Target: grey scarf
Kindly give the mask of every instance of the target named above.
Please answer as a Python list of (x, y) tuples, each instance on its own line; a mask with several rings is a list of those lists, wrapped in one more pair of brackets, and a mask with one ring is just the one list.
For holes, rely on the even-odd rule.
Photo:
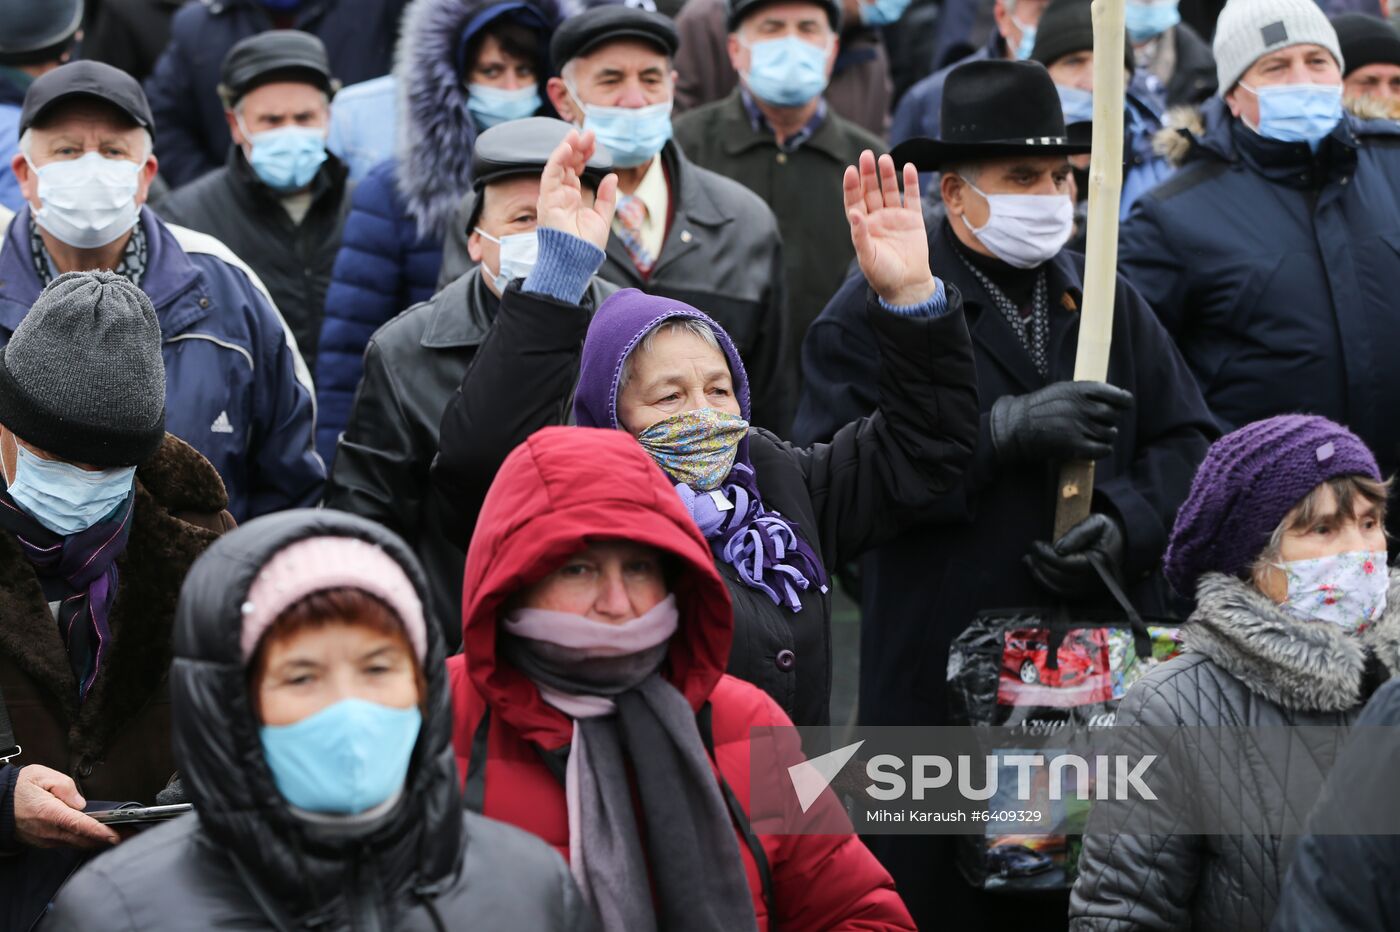
[[(626, 932), (742, 932), (758, 927), (736, 835), (688, 700), (657, 672), (670, 645), (667, 641), (624, 655), (598, 656), (596, 651), (504, 632), (500, 639), (500, 653), (538, 686), (546, 701), (575, 719), (566, 785), (570, 827), (571, 868), (586, 898), (594, 905), (605, 929)], [(644, 825), (639, 827), (634, 807), (633, 787)], [(675, 610), (672, 599), (657, 609)]]

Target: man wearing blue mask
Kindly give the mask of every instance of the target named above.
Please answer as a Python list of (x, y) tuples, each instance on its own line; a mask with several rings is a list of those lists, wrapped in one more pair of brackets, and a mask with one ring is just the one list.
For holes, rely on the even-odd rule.
[(733, 337), (750, 375), (755, 423), (774, 430), (786, 430), (793, 412), (795, 363), (787, 358), (789, 319), (782, 244), (775, 216), (762, 199), (739, 183), (692, 163), (672, 138), (671, 114), (676, 76), (672, 65), (678, 42), (675, 26), (665, 16), (625, 6), (613, 5), (590, 9), (565, 21), (553, 35), (550, 56), (561, 72), (547, 82), (548, 97), (562, 118), (596, 134), (598, 143), (608, 151), (619, 179), (619, 201), (600, 276), (609, 282), (705, 307)]
[(1174, 136), (1172, 156), (1183, 165), (1171, 179), (1140, 198), (1121, 231), (1119, 267), (1151, 305), (1186, 357), (1221, 430), (1279, 414), (1297, 412), (1318, 414), (1348, 425), (1375, 451), (1386, 476), (1400, 468), (1400, 374), (1390, 361), (1400, 350), (1400, 338), (1394, 326), (1395, 292), (1400, 285), (1400, 253), (1394, 232), (1400, 207), (1400, 130), (1393, 121), (1360, 121), (1342, 112), (1344, 60), (1334, 28), (1311, 0), (1230, 0), (1220, 15), (1214, 42), (1220, 95), (1203, 106), (1194, 129)]
[(1126, 0), (1125, 15), (1131, 52), (1136, 68), (1132, 89), (1160, 113), (1171, 107), (1196, 105), (1213, 95), (1217, 85), (1215, 64), (1209, 46), (1190, 25), (1182, 21), (1179, 8), (1180, 0)]
[(729, 97), (688, 112), (676, 119), (676, 141), (694, 162), (739, 182), (762, 197), (775, 213), (783, 239), (790, 320), (788, 358), (796, 363), (803, 334), (846, 277), (854, 252), (850, 238), (830, 235), (846, 223), (842, 203), (836, 196), (846, 166), (857, 162), (862, 151), (883, 152), (883, 142), (830, 109), (824, 95), (838, 53), (841, 7), (833, 0), (735, 0), (730, 9), (729, 57), (740, 77), (740, 85)]
[(326, 472), (312, 445), (314, 406), (309, 374), (289, 329), (257, 275), (222, 243), (212, 237), (164, 221), (145, 206), (159, 164), (151, 151), (155, 127), (142, 87), (122, 71), (98, 62), (80, 61), (61, 66), (36, 79), (27, 92), (21, 120), (20, 152), (10, 163), (29, 208), (0, 223), (0, 344), (7, 342), (43, 288), (65, 272), (113, 270), (144, 291), (154, 304), (163, 336), (170, 431), (192, 445), (214, 464), (229, 492), (231, 514), (238, 520), (319, 500)]
[(175, 605), (185, 574), (196, 557), (232, 524), (222, 483), (208, 460), (167, 432), (161, 322), (147, 295), (111, 271), (62, 275), (39, 294), (0, 356), (0, 733), (0, 929), (30, 929), (60, 884), (85, 857), (119, 842), (117, 834), (83, 813), (128, 800), (153, 805), (174, 772), (166, 682)]
[[(499, 124), (478, 137), (472, 155), (473, 186), (460, 215), (473, 267), (428, 301), (413, 306), (373, 333), (364, 355), (364, 373), (337, 450), (324, 504), (371, 519), (403, 536), (427, 568), (432, 598), (429, 608), (451, 646), (460, 643), (462, 583), (465, 554), (456, 541), (462, 536), (460, 527), (452, 527), (442, 501), (429, 484), (429, 469), (437, 453), (441, 416), (494, 325), (503, 293), (512, 281), (529, 276), (537, 251), (535, 232), (541, 173), (550, 155), (571, 130), (570, 125), (554, 118), (534, 117)], [(586, 200), (608, 171), (609, 159), (597, 152), (581, 177)], [(594, 308), (617, 287), (595, 277), (582, 299), (585, 307)]]
[(321, 41), (309, 33), (281, 30), (258, 34), (237, 44), (225, 59), (221, 87), (233, 140), (225, 166), (170, 194), (155, 207), (166, 220), (216, 237), (253, 268), (287, 319), (308, 368), (314, 368), (326, 294), (350, 204), (345, 166), (326, 149), (331, 97), (337, 88)]

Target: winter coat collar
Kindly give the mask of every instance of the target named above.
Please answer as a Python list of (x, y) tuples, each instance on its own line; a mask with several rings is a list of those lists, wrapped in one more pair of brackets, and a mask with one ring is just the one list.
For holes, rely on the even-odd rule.
[(101, 668), (84, 704), (78, 706), (76, 682), (65, 649), (34, 570), (11, 535), (0, 533), (0, 648), (51, 698), (70, 728), (70, 748), (75, 756), (99, 760), (110, 742), (164, 684), (170, 661), (171, 628), (182, 580), (193, 561), (217, 536), (213, 530), (183, 521), (179, 515), (199, 515), (211, 520), (226, 508), (227, 498), (222, 482), (208, 461), (183, 441), (168, 434), (156, 454), (138, 469), (131, 534), (124, 554), (118, 558), (119, 585), (111, 617), (113, 640), (109, 661)]
[[(717, 131), (724, 140), (727, 153), (732, 156), (737, 156), (754, 148), (765, 146), (777, 149), (776, 139), (769, 129), (755, 130), (741, 97), (741, 92), (737, 87), (723, 103)], [(825, 118), (815, 132), (801, 144), (800, 148), (821, 152), (844, 165), (847, 161), (840, 118), (834, 111), (828, 108)]]
[(1351, 635), (1331, 623), (1305, 621), (1287, 613), (1247, 582), (1217, 572), (1203, 576), (1197, 587), (1197, 606), (1182, 634), (1187, 649), (1201, 653), (1262, 698), (1286, 708), (1302, 711), (1339, 712), (1354, 708), (1364, 701), (1361, 688), (1369, 650), (1391, 672), (1400, 671), (1400, 570), (1391, 570), (1386, 613), (1360, 635)]
[[(441, 241), (448, 233), (462, 196), (470, 189), (472, 152), (478, 130), (467, 107), (468, 88), (456, 65), (456, 52), (466, 25), (497, 0), (421, 0), (410, 5), (404, 15), (394, 69), (398, 97), (395, 182), (421, 237)], [(556, 0), (530, 0), (547, 22), (555, 23), (561, 18)], [(540, 75), (542, 97), (546, 75)]]
[[(419, 342), (423, 348), (436, 350), (479, 346), (486, 338), (499, 310), (499, 299), (486, 287), (479, 264), (443, 288), (430, 302), (427, 322)], [(594, 276), (582, 301), (583, 306), (593, 309), (618, 288)]]

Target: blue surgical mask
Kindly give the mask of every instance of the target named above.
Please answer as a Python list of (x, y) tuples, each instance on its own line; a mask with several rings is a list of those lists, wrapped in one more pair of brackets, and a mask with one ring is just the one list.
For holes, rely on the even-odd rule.
[(109, 515), (133, 493), (135, 466), (89, 471), (63, 461), (43, 459), (17, 443), (15, 475), (7, 479), (8, 493), (17, 506), (51, 531), (62, 536), (69, 536), (90, 528)]
[(1012, 17), (1012, 21), (1021, 32), (1022, 37), (1015, 51), (1017, 59), (1026, 60), (1030, 58), (1034, 47), (1037, 34), (1037, 26), (1024, 24)]
[(292, 806), (309, 812), (346, 815), (357, 814), (387, 801), (403, 787), (423, 718), (417, 706), (401, 709), (353, 698), (343, 700), (288, 726), (261, 726), (260, 735), (265, 757), (282, 797)]
[(250, 135), (242, 125), (240, 117), (240, 128), (251, 145), (250, 165), (260, 180), (275, 191), (284, 192), (296, 191), (308, 187), (327, 158), (324, 128), (287, 126)]
[(793, 35), (784, 38), (759, 41), (747, 45), (750, 50), (750, 68), (744, 79), (750, 91), (760, 99), (775, 106), (792, 107), (804, 105), (821, 93), (827, 85), (826, 61), (829, 45), (816, 46)]
[(582, 104), (575, 89), (565, 86), (584, 113), (583, 130), (593, 130), (598, 141), (611, 155), (614, 166), (621, 168), (630, 168), (642, 165), (655, 156), (672, 137), (672, 125), (671, 121), (672, 101), (636, 108), (614, 107)]
[(542, 104), (537, 83), (513, 90), (498, 88), (473, 82), (468, 87), (467, 107), (479, 128), (485, 130), (502, 123), (531, 116), (539, 110)]
[(1269, 85), (1256, 90), (1240, 81), (1240, 86), (1256, 95), (1259, 103), (1259, 124), (1256, 130), (1261, 136), (1283, 142), (1306, 142), (1315, 152), (1322, 140), (1332, 132), (1342, 118), (1342, 85), (1308, 84), (1286, 85)]
[(518, 278), (527, 278), (534, 267), (538, 257), (538, 239), (535, 231), (507, 235), (498, 239), (477, 227), (476, 232), (486, 239), (499, 244), (499, 270), (493, 274), (483, 265), (483, 269), (493, 276), (492, 280), (498, 295), (503, 293), (510, 282)]
[(862, 23), (868, 26), (881, 26), (893, 24), (899, 20), (910, 4), (911, 0), (870, 0), (861, 4), (860, 11)]
[(1125, 20), (1130, 41), (1135, 44), (1144, 43), (1178, 25), (1181, 20), (1177, 0), (1164, 0), (1164, 2), (1147, 3), (1139, 2), (1128, 2), (1125, 7)]
[(1056, 89), (1061, 102), (1066, 124), (1089, 121), (1093, 118), (1093, 93), (1076, 87), (1056, 85)]

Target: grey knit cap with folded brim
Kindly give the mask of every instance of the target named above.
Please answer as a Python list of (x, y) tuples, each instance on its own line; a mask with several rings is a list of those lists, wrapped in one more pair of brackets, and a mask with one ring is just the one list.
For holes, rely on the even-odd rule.
[(123, 277), (110, 271), (66, 273), (55, 280), (41, 293), (0, 354), (0, 423), (24, 441), (59, 458), (104, 468), (138, 465), (152, 455), (163, 441), (165, 418), (165, 376), (161, 350), (161, 332), (154, 308), (146, 294)]
[(1330, 52), (1344, 71), (1345, 64), (1335, 30), (1315, 0), (1228, 0), (1218, 17), (1213, 47), (1217, 70), (1219, 96), (1224, 97), (1256, 61), (1266, 54), (1288, 47), (1305, 44), (1317, 44)]

